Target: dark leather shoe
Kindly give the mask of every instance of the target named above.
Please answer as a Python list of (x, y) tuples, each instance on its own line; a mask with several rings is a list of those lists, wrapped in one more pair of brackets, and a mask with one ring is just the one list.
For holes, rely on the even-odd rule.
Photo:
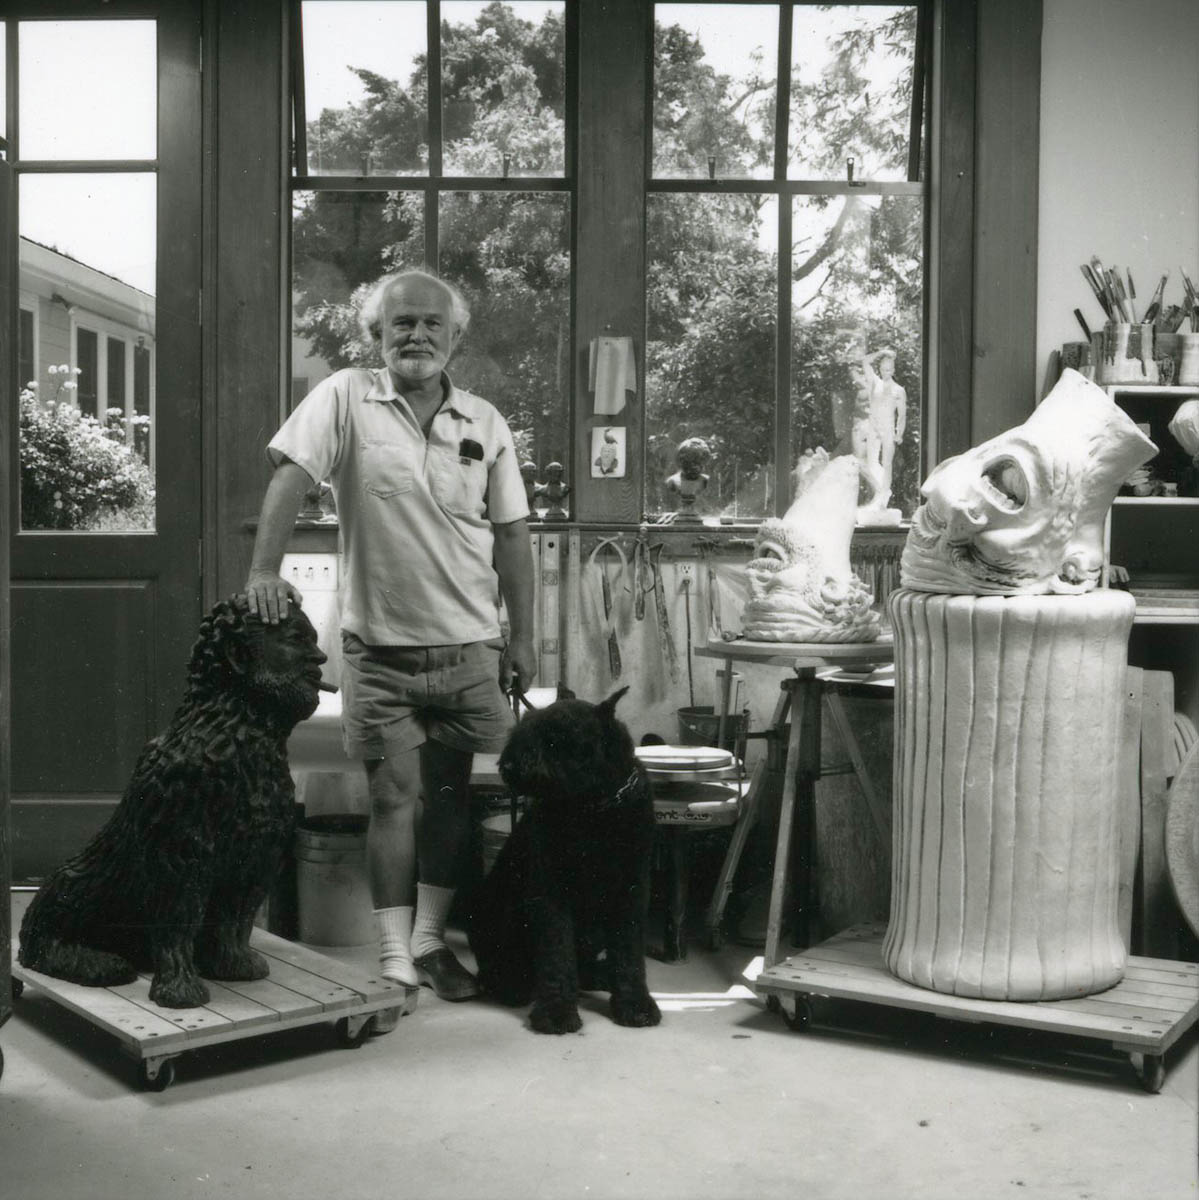
[(458, 961), (450, 949), (443, 947), (414, 959), (414, 965), (421, 983), (431, 987), (440, 999), (450, 1001), (462, 1001), (478, 995), (480, 990), (476, 980)]

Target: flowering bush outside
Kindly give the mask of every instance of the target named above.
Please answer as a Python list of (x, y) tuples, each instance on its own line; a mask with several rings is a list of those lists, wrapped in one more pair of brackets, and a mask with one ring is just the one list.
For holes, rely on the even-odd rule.
[(114, 410), (109, 410), (104, 424), (80, 412), (70, 401), (79, 371), (64, 364), (47, 368), (55, 392), (48, 401), (39, 402), (37, 382), (31, 382), (21, 391), (19, 420), (21, 519), (24, 530), (115, 530), (154, 528), (154, 480), (136, 449), (127, 445), (124, 423), (113, 419)]

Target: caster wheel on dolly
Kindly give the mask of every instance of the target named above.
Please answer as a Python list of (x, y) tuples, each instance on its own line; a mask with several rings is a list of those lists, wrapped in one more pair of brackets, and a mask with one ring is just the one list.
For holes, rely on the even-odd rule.
[(1139, 1068), (1137, 1072), (1141, 1085), (1145, 1091), (1151, 1094), (1157, 1094), (1164, 1084), (1165, 1072), (1164, 1058), (1160, 1055), (1144, 1054)]
[(765, 997), (765, 1006), (767, 1011), (776, 1014), (782, 1013), (782, 1008), (780, 1000), (777, 994), (771, 993)]
[(366, 1018), (342, 1018), (337, 1021), (335, 1029), (337, 1040), (342, 1047), (350, 1049), (360, 1048), (367, 1041), (373, 1027), (374, 1020), (373, 1015)]
[(163, 1092), (175, 1081), (175, 1063), (169, 1060), (158, 1064), (156, 1069), (149, 1060), (143, 1060), (139, 1065), (138, 1070), (139, 1082), (143, 1089), (155, 1092)]
[(813, 1017), (813, 1010), (810, 998), (806, 995), (796, 994), (793, 1003), (784, 1003), (781, 1008), (784, 1021), (790, 1030), (799, 1032), (804, 1031), (810, 1027)]

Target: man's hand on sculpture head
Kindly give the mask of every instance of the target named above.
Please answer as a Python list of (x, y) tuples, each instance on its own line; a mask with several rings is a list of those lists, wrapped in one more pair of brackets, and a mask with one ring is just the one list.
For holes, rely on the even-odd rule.
[(522, 690), (529, 688), (537, 673), (537, 660), (532, 637), (511, 640), (501, 658), (500, 667), (500, 683), (503, 690), (508, 693), (512, 685), (514, 675), (518, 680)]
[(298, 607), (302, 605), (302, 593), (276, 573), (268, 572), (253, 572), (247, 581), (245, 590), (250, 612), (270, 624), (276, 624), (287, 615), (289, 600)]

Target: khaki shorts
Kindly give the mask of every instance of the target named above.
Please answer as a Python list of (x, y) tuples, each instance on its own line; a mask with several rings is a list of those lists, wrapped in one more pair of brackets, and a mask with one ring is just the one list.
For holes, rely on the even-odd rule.
[(492, 753), (500, 751), (515, 719), (499, 683), (499, 667), (503, 644), (501, 640), (431, 647), (369, 646), (355, 635), (343, 631), (342, 715), (343, 743), (347, 756), (356, 760), (383, 758), (407, 752), (431, 740), (462, 751)]

